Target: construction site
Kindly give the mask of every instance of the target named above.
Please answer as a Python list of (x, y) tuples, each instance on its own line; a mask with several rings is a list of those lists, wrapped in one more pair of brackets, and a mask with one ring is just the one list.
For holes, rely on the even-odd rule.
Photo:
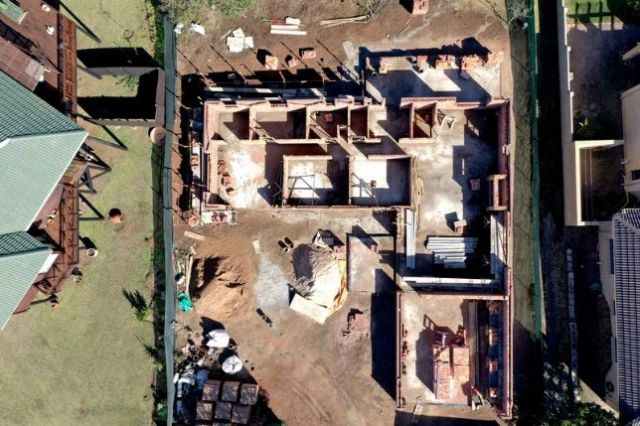
[[(259, 384), (257, 407), (242, 413), (258, 423), (274, 416), (290, 424), (404, 424), (404, 418), (415, 424), (455, 424), (455, 419), (488, 422), (513, 418), (513, 307), (511, 253), (513, 186), (513, 131), (507, 30), (497, 34), (498, 46), (486, 46), (467, 29), (447, 44), (419, 33), (425, 24), (448, 23), (447, 10), (440, 9), (432, 16), (409, 22), (407, 36), (373, 44), (362, 39), (323, 65), (330, 69), (334, 60), (343, 64), (334, 75), (325, 71), (319, 80), (301, 78), (321, 49), (308, 34), (288, 52), (305, 67), (293, 71), (290, 57), (281, 68), (275, 54), (263, 55), (250, 80), (235, 66), (248, 52), (230, 54), (226, 70), (213, 70), (208, 76), (183, 75), (183, 94), (182, 143), (176, 169), (184, 181), (178, 191), (182, 222), (176, 227), (179, 305), (176, 348), (189, 359), (177, 366), (178, 403), (175, 416), (185, 422), (230, 420), (234, 408), (224, 406), (223, 417), (215, 417), (217, 401), (187, 394), (189, 388), (218, 387), (226, 381)], [(261, 32), (245, 28), (229, 37), (225, 27), (216, 27), (213, 39), (237, 38), (227, 48), (243, 52), (244, 34)], [(277, 35), (255, 43), (268, 52), (276, 52)], [(474, 9), (475, 20), (496, 20), (488, 11)], [(284, 84), (274, 84), (266, 70), (279, 72)], [(212, 343), (217, 332), (227, 335), (224, 346)], [(198, 382), (198, 367), (212, 370)], [(234, 356), (239, 363), (237, 368), (224, 367)], [(199, 67), (195, 56), (184, 69)], [(330, 39), (321, 48), (331, 50)]]

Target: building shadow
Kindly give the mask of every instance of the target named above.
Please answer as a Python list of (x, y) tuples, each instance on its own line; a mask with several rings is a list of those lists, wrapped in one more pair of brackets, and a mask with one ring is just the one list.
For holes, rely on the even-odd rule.
[(438, 416), (416, 415), (410, 412), (396, 411), (394, 423), (395, 426), (405, 426), (409, 425), (428, 426), (497, 426), (501, 424), (493, 420), (481, 420)]
[[(570, 86), (573, 93), (573, 113), (582, 119), (591, 119), (591, 128), (600, 127), (598, 132), (606, 135), (605, 139), (622, 139), (622, 108), (620, 93), (640, 82), (640, 77), (634, 68), (622, 60), (622, 54), (635, 46), (640, 37), (640, 25), (625, 25), (615, 29), (607, 30), (588, 24), (585, 28), (568, 28), (567, 41), (571, 49), (569, 64), (572, 75)], [(543, 131), (545, 126), (539, 126)], [(580, 129), (576, 127), (576, 134)], [(558, 60), (556, 55), (553, 59)]]
[[(384, 98), (389, 106), (398, 106), (401, 98), (406, 97), (454, 97), (458, 101), (478, 101), (484, 104), (491, 99), (491, 95), (476, 81), (467, 73), (461, 73), (461, 56), (475, 55), (486, 57), (491, 51), (485, 47), (474, 38), (463, 39), (459, 44), (444, 45), (439, 48), (415, 49), (402, 50), (396, 49), (374, 52), (365, 47), (360, 48), (359, 53), (358, 73), (365, 75), (366, 86), (363, 90), (374, 99)], [(451, 55), (455, 57), (458, 69), (447, 69), (442, 71), (450, 81), (446, 89), (430, 85), (428, 76), (432, 69), (419, 73), (413, 62), (417, 56), (428, 56), (432, 68), (437, 55)], [(407, 65), (401, 69), (389, 70), (383, 74), (377, 73), (382, 58), (394, 58), (401, 61), (406, 59)], [(442, 80), (442, 75), (437, 75), (438, 80)]]
[(434, 332), (432, 328), (424, 328), (419, 334), (418, 340), (415, 342), (416, 358), (416, 375), (421, 382), (433, 393), (435, 393), (434, 382), (434, 363), (433, 354), (431, 350), (434, 339)]
[(124, 67), (149, 67), (153, 68), (158, 67), (158, 63), (154, 59), (144, 48), (124, 47), (114, 47), (112, 48), (102, 48), (82, 49), (77, 51), (77, 58), (88, 68), (101, 68)]
[(396, 360), (396, 330), (397, 326), (396, 307), (396, 297), (395, 293), (373, 293), (371, 296), (371, 320), (370, 324), (372, 363), (372, 376), (385, 392), (395, 399), (396, 376), (395, 372)]
[[(575, 312), (578, 331), (577, 347), (579, 364), (578, 369), (579, 378), (587, 384), (600, 398), (606, 398), (606, 375), (612, 364), (611, 342), (612, 336), (612, 329), (616, 325), (611, 323), (610, 309), (602, 293), (600, 286), (596, 285), (600, 283), (600, 262), (593, 261), (598, 257), (598, 232), (589, 227), (571, 228), (565, 230), (566, 247), (572, 250), (574, 270), (569, 272), (575, 273)], [(608, 273), (611, 271), (602, 271)]]

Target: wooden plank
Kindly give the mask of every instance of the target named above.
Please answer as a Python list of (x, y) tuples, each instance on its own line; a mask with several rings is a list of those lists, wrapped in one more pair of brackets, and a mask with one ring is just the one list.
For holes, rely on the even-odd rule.
[(199, 241), (203, 241), (205, 240), (205, 236), (189, 231), (185, 231), (184, 234), (185, 237)]

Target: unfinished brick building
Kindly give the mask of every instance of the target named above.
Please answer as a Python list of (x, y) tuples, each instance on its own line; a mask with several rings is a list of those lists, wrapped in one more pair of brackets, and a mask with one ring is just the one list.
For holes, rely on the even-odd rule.
[[(397, 405), (402, 408), (417, 403), (494, 407), (504, 419), (512, 416), (512, 330), (510, 250), (511, 217), (509, 135), (509, 100), (494, 97), (487, 102), (460, 102), (452, 97), (401, 98), (399, 107), (393, 108), (366, 97), (267, 98), (206, 101), (203, 105), (201, 143), (192, 144), (190, 161), (193, 178), (190, 207), (199, 224), (212, 222), (216, 212), (238, 209), (378, 209), (396, 212), (394, 239), (396, 285), (402, 290), (397, 293)], [(375, 278), (355, 264), (353, 257), (372, 247), (348, 242), (349, 291), (375, 291)]]

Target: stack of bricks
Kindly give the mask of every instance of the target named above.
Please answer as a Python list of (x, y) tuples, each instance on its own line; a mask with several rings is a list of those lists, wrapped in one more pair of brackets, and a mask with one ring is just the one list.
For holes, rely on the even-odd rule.
[(258, 403), (259, 388), (257, 384), (247, 383), (241, 383), (237, 381), (233, 381), (207, 380), (203, 387), (201, 400), (197, 403), (196, 412), (196, 420), (198, 425), (213, 424), (208, 422), (214, 421), (214, 424), (219, 421), (225, 423), (230, 421), (235, 424), (244, 425), (249, 423), (251, 416), (252, 407)]
[(412, 15), (422, 15), (427, 13), (429, 8), (429, 0), (413, 0), (412, 5), (412, 12), (411, 10)]

